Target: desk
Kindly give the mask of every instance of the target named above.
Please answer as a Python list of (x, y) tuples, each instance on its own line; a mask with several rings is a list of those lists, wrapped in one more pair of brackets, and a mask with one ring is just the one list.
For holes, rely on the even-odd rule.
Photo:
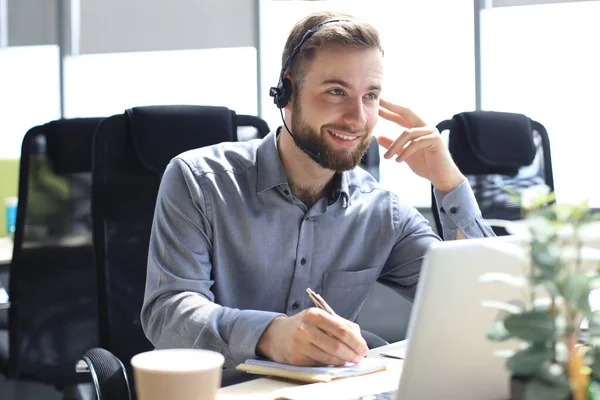
[[(397, 389), (403, 364), (403, 360), (388, 358), (387, 370), (357, 377), (335, 380), (325, 383), (304, 384), (270, 378), (262, 378), (222, 388), (218, 392), (217, 400), (248, 400), (263, 399), (272, 400), (280, 398), (291, 399), (305, 399), (312, 400), (324, 398), (340, 399), (345, 398), (356, 398), (362, 396), (366, 396), (375, 392), (385, 392)], [(406, 341), (402, 341), (368, 351), (368, 357), (381, 357), (377, 354), (381, 351), (392, 351), (401, 349), (406, 347)]]

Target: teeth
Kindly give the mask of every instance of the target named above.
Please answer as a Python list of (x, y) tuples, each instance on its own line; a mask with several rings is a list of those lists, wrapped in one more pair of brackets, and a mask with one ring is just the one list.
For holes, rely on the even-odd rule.
[(357, 137), (348, 136), (335, 133), (336, 132), (329, 131), (331, 134), (335, 136), (344, 140), (351, 141), (351, 140), (355, 140)]

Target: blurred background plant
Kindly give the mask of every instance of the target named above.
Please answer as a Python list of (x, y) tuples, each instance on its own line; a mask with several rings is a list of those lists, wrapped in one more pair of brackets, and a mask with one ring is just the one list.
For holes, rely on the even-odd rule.
[(493, 282), (522, 287), (526, 292), (527, 301), (522, 305), (499, 303), (494, 306), (505, 312), (505, 317), (499, 319), (489, 328), (487, 335), (490, 340), (497, 341), (517, 340), (521, 342), (520, 348), (509, 356), (506, 366), (510, 372), (513, 399), (542, 400), (559, 400), (568, 399), (581, 400), (600, 399), (600, 388), (597, 382), (600, 378), (600, 312), (592, 309), (589, 299), (593, 290), (600, 288), (600, 276), (598, 269), (600, 258), (600, 222), (586, 203), (572, 205), (555, 203), (554, 195), (547, 186), (534, 186), (519, 193), (511, 193), (515, 202), (521, 207), (523, 219), (516, 221), (492, 220), (490, 224), (505, 227), (509, 233), (522, 239), (519, 252), (527, 274), (517, 277), (499, 272), (481, 276), (482, 282)]

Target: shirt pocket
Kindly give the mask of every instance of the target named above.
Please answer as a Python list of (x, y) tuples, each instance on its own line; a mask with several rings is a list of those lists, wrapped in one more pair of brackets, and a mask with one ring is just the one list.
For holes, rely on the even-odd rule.
[(338, 315), (350, 320), (354, 320), (367, 297), (371, 289), (379, 276), (381, 269), (380, 267), (373, 267), (357, 271), (341, 271), (337, 270), (325, 272), (323, 280), (323, 297), (326, 301)]

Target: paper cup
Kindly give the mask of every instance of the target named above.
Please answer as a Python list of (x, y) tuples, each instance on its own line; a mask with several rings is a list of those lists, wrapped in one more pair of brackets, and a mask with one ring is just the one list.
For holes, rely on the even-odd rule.
[(166, 349), (146, 352), (135, 355), (131, 361), (134, 373), (135, 386), (138, 400), (163, 400), (167, 399), (188, 400), (215, 400), (221, 383), (222, 368), (224, 361), (223, 355), (214, 351), (194, 349)]

